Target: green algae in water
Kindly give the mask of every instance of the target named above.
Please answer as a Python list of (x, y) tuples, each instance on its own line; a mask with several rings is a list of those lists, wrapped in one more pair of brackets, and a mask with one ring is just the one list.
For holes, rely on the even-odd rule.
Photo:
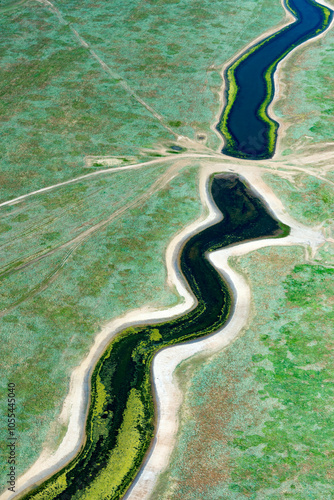
[[(112, 342), (98, 363), (92, 375), (92, 401), (89, 412), (86, 429), (87, 441), (80, 454), (67, 466), (37, 490), (37, 495), (51, 487), (54, 481), (58, 484), (66, 479), (66, 489), (53, 498), (61, 500), (67, 498), (90, 498), (98, 492), (105, 498), (118, 499), (124, 493), (136, 474), (153, 436), (154, 409), (151, 392), (150, 369), (153, 356), (160, 348), (213, 333), (226, 322), (232, 305), (230, 292), (226, 284), (204, 256), (206, 252), (253, 238), (281, 236), (283, 232), (279, 224), (269, 213), (249, 188), (234, 175), (220, 175), (213, 179), (211, 189), (213, 197), (218, 207), (224, 214), (223, 220), (193, 236), (183, 245), (180, 262), (181, 269), (198, 301), (197, 307), (179, 318), (153, 326), (137, 327), (125, 330)], [(106, 493), (104, 482), (106, 473), (110, 468), (115, 471), (115, 466), (118, 473), (109, 477), (112, 492)], [(24, 498), (36, 498), (33, 491)]]
[[(197, 364), (197, 372), (188, 372), (191, 362), (184, 363), (183, 382), (193, 378), (186, 399), (186, 405), (178, 443), (171, 464), (154, 493), (155, 497), (164, 500), (171, 498), (190, 500), (194, 498), (229, 498), (236, 500), (251, 498), (319, 498), (330, 499), (334, 484), (332, 472), (333, 427), (333, 385), (334, 367), (331, 352), (334, 347), (333, 318), (334, 270), (320, 265), (299, 264), (303, 259), (302, 248), (263, 248), (237, 260), (233, 267), (248, 275), (253, 290), (255, 315), (249, 329), (226, 350), (214, 356), (201, 366)], [(198, 455), (198, 446), (203, 447), (203, 453)]]

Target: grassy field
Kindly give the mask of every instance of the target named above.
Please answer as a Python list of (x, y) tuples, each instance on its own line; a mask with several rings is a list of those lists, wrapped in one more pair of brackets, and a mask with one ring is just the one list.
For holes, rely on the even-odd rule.
[[(295, 51), (284, 64), (283, 70), (280, 74), (280, 86), (284, 89), (281, 97), (274, 107), (275, 113), (288, 127), (280, 144), (283, 156), (307, 150), (324, 151), (324, 143), (333, 142), (334, 128), (334, 121), (333, 78), (330, 70), (332, 62), (331, 56), (334, 46), (334, 31), (332, 26), (325, 34), (325, 36), (313, 41)], [(334, 3), (330, 0), (329, 5), (334, 9)]]
[(332, 429), (334, 414), (330, 402), (333, 396), (332, 382), (334, 367), (331, 351), (334, 347), (333, 329), (334, 268), (304, 263), (302, 249), (291, 248), (269, 249), (254, 252), (233, 262), (234, 267), (249, 279), (254, 299), (252, 320), (249, 327), (233, 345), (210, 359), (183, 363), (178, 372), (179, 379), (186, 392), (186, 401), (181, 413), (182, 423), (176, 449), (169, 469), (161, 478), (152, 498), (198, 499), (205, 498), (214, 500), (218, 498), (244, 499), (255, 498), (331, 499), (333, 490), (332, 457), (333, 442)]
[[(216, 149), (219, 144), (217, 136), (210, 128), (219, 112), (219, 93), (222, 83), (220, 72), (222, 65), (248, 42), (282, 19), (284, 12), (279, 2), (242, 0), (237, 8), (232, 0), (224, 2), (188, 0), (184, 2), (165, 0), (157, 2), (139, 0), (105, 3), (83, 1), (57, 2), (55, 11), (49, 6), (29, 0), (18, 4), (16, 9), (1, 11), (0, 28), (7, 35), (0, 40), (1, 67), (0, 74), (1, 115), (3, 119), (0, 174), (1, 184), (0, 201), (86, 172), (84, 158), (88, 155), (105, 155), (128, 156), (142, 160), (148, 157), (147, 149), (167, 148), (177, 139), (170, 130), (193, 139), (199, 134), (207, 136), (207, 146)], [(73, 29), (89, 44), (89, 48), (79, 43)], [(154, 110), (163, 120), (157, 119), (138, 98)], [(108, 66), (104, 68), (92, 54), (90, 48)]]
[[(236, 7), (234, 2), (188, 0), (181, 2), (168, 0), (101, 3), (84, 1), (58, 2), (53, 6), (28, 0), (23, 2), (1, 2), (0, 30), (7, 35), (0, 40), (0, 111), (3, 119), (0, 149), (0, 202), (87, 173), (99, 167), (99, 160), (86, 163), (86, 156), (113, 156), (117, 164), (141, 162), (171, 150), (179, 133), (215, 149), (219, 146), (216, 134), (210, 128), (219, 113), (220, 70), (223, 64), (247, 43), (283, 18), (283, 10), (279, 2), (244, 0)], [(65, 431), (55, 421), (67, 392), (70, 373), (87, 352), (102, 324), (127, 310), (146, 304), (164, 307), (177, 303), (175, 292), (166, 288), (164, 254), (168, 242), (177, 232), (200, 214), (197, 180), (198, 165), (178, 164), (172, 162), (121, 173), (110, 173), (29, 198), (18, 204), (1, 208), (0, 236), (2, 253), (0, 311), (2, 347), (1, 413), (5, 414), (4, 404), (7, 381), (15, 381), (17, 388), (17, 422), (19, 438), (17, 472), (21, 473), (36, 459), (44, 442), (53, 449)], [(3, 486), (6, 479), (5, 455), (1, 456)], [(1, 444), (5, 444), (7, 432), (1, 420)]]
[(306, 225), (314, 226), (319, 224), (330, 229), (333, 225), (334, 195), (333, 185), (329, 183), (334, 173), (330, 173), (322, 179), (298, 172), (293, 178), (293, 180), (283, 179), (273, 175), (265, 173), (263, 178), (274, 191), (292, 216)]
[[(167, 288), (164, 255), (167, 244), (174, 235), (201, 213), (198, 192), (197, 167), (181, 167), (178, 173), (177, 164), (146, 167), (141, 174), (141, 184), (137, 181), (138, 172), (112, 173), (93, 181), (68, 186), (54, 192), (27, 199), (24, 203), (3, 209), (3, 220), (7, 225), (1, 248), (5, 264), (2, 269), (1, 310), (2, 353), (1, 410), (5, 413), (5, 396), (7, 381), (15, 381), (17, 388), (17, 428), (19, 443), (17, 462), (18, 472), (22, 472), (38, 455), (45, 440), (53, 448), (64, 430), (54, 423), (68, 389), (69, 376), (91, 346), (94, 336), (105, 322), (130, 309), (149, 304), (158, 308), (175, 304), (178, 299), (174, 291)], [(2, 485), (5, 481), (6, 465), (5, 439), (8, 434), (2, 421)]]
[[(178, 443), (170, 466), (160, 479), (152, 498), (212, 499), (221, 498), (242, 499), (255, 498), (331, 499), (333, 489), (332, 456), (333, 441), (331, 430), (334, 416), (331, 401), (333, 394), (331, 385), (334, 369), (331, 351), (334, 347), (333, 329), (334, 253), (332, 241), (326, 241), (312, 257), (301, 248), (263, 249), (232, 261), (232, 265), (248, 279), (253, 293), (252, 317), (248, 328), (232, 346), (208, 360), (199, 358), (180, 365), (178, 377), (187, 397), (182, 412)], [(292, 216), (307, 226), (322, 228), (327, 238), (334, 240), (333, 210), (334, 206), (333, 172), (323, 173), (322, 180), (298, 170), (287, 175), (282, 172), (280, 176), (265, 173), (263, 177)], [(317, 164), (310, 165), (317, 174)]]

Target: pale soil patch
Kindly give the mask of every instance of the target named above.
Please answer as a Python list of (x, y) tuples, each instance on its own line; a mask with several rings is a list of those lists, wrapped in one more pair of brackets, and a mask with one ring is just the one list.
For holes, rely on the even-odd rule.
[[(208, 213), (207, 218), (198, 220), (178, 235), (169, 246), (166, 254), (169, 286), (175, 286), (183, 300), (181, 304), (167, 310), (155, 310), (148, 307), (133, 311), (107, 324), (97, 336), (89, 354), (82, 364), (74, 370), (71, 378), (70, 389), (59, 418), (60, 423), (68, 425), (68, 430), (59, 448), (53, 453), (46, 447), (37, 461), (17, 482), (17, 493), (13, 495), (7, 491), (0, 498), (4, 500), (16, 497), (18, 493), (50, 476), (76, 455), (84, 439), (84, 427), (89, 397), (89, 380), (93, 368), (106, 346), (117, 333), (128, 326), (140, 323), (159, 321), (182, 314), (195, 305), (194, 299), (180, 276), (176, 263), (181, 245), (186, 238), (218, 219), (214, 206), (208, 197), (207, 180), (211, 174), (226, 171), (242, 174), (265, 201), (275, 215), (292, 228), (290, 236), (280, 240), (266, 240), (250, 242), (215, 252), (210, 255), (211, 261), (230, 283), (235, 293), (235, 311), (227, 326), (214, 335), (203, 340), (173, 347), (160, 352), (154, 359), (153, 368), (158, 408), (158, 423), (157, 432), (151, 452), (142, 470), (126, 497), (130, 499), (147, 499), (154, 487), (158, 474), (166, 468), (174, 445), (178, 424), (177, 415), (183, 396), (173, 380), (173, 371), (181, 361), (201, 351), (209, 353), (222, 349), (238, 336), (241, 330), (246, 326), (249, 313), (250, 295), (248, 286), (241, 276), (237, 275), (227, 264), (228, 256), (240, 255), (264, 246), (273, 245), (302, 245), (311, 247), (313, 256), (319, 245), (325, 242), (323, 234), (303, 226), (292, 219), (286, 212), (282, 204), (261, 178), (262, 168), (251, 166), (243, 161), (233, 160), (233, 164), (228, 164), (229, 157), (219, 155), (224, 164), (206, 165), (201, 171), (201, 199)], [(319, 155), (315, 153), (305, 157), (299, 156), (289, 161), (298, 165), (305, 163), (310, 164), (316, 160), (322, 163), (333, 159), (333, 152), (330, 150)], [(1, 204), (0, 206), (18, 202), (27, 197), (42, 192), (94, 175), (98, 175), (104, 171), (100, 171), (39, 190)], [(172, 157), (112, 169), (112, 171), (143, 167), (148, 164), (177, 159)], [(258, 162), (263, 166), (288, 168), (285, 162), (279, 163), (276, 159)], [(196, 154), (179, 155), (184, 158), (214, 159), (214, 155)], [(264, 37), (269, 35), (288, 23), (284, 23), (250, 43), (242, 52)], [(274, 76), (278, 80), (284, 58)], [(279, 99), (281, 91), (278, 87), (274, 100)], [(325, 171), (333, 167), (324, 164)], [(292, 16), (287, 16), (285, 21), (291, 21)], [(300, 167), (305, 173), (314, 174)], [(284, 134), (284, 125), (279, 131)]]
[[(334, 18), (329, 27), (322, 33), (314, 37), (291, 50), (278, 64), (274, 74), (274, 86), (275, 90), (273, 99), (269, 105), (267, 112), (269, 116), (279, 123), (279, 132), (277, 135), (277, 140), (274, 157), (281, 156), (282, 150), (281, 145), (281, 141), (285, 134), (289, 124), (279, 119), (274, 112), (274, 105), (279, 99), (285, 96), (285, 87), (282, 81), (282, 75), (284, 71), (284, 64), (293, 53), (300, 47), (304, 47), (316, 40), (325, 36), (328, 31), (334, 26)], [(219, 94), (220, 102), (220, 107), (211, 128), (219, 138), (222, 144), (217, 151), (221, 151), (224, 143), (224, 140), (216, 128), (216, 124), (219, 122), (221, 115), (226, 103), (225, 94), (225, 73), (228, 67), (249, 49), (278, 31), (294, 22), (296, 18), (286, 7), (283, 0), (280, 1), (285, 12), (285, 19), (279, 24), (262, 34), (243, 48), (235, 55), (224, 64), (220, 73), (224, 83)], [(333, 10), (332, 2), (322, 1), (317, 2)], [(329, 152), (323, 160), (333, 158), (333, 153)]]

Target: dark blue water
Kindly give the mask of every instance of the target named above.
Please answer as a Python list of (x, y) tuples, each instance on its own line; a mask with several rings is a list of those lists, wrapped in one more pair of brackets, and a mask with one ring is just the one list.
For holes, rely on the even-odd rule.
[[(278, 63), (290, 50), (316, 35), (317, 30), (324, 31), (330, 23), (333, 14), (332, 10), (327, 23), (323, 8), (311, 0), (290, 0), (285, 3), (297, 18), (296, 22), (281, 30), (259, 47), (237, 66), (235, 73), (236, 82), (239, 88), (227, 121), (227, 127), (233, 139), (227, 138), (222, 152), (231, 156), (254, 159), (269, 158), (274, 154), (274, 141), (269, 145), (269, 131), (276, 136), (278, 124), (272, 119), (269, 125), (259, 116), (258, 111), (261, 105), (265, 100), (269, 90), (264, 75), (265, 71), (274, 63)], [(224, 132), (220, 127), (224, 114), (224, 110), (221, 120), (217, 127), (220, 132)], [(272, 92), (270, 101), (272, 100), (274, 92)]]

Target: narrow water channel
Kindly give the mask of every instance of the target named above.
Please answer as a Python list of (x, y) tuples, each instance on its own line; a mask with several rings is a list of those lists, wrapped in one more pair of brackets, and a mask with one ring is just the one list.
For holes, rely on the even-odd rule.
[[(214, 202), (223, 216), (222, 220), (194, 235), (185, 242), (181, 251), (179, 268), (197, 300), (196, 306), (186, 314), (166, 322), (129, 328), (123, 332), (111, 343), (96, 366), (92, 378), (91, 392), (92, 396), (86, 431), (86, 442), (81, 452), (71, 463), (36, 490), (24, 497), (31, 499), (116, 499), (120, 498), (134, 478), (151, 443), (154, 429), (154, 407), (152, 397), (151, 365), (154, 354), (161, 348), (177, 343), (192, 340), (213, 333), (225, 324), (233, 307), (233, 299), (227, 284), (206, 258), (207, 252), (252, 239), (286, 236), (290, 229), (273, 218), (256, 194), (237, 176), (230, 174), (220, 174), (211, 179), (210, 189)], [(103, 475), (110, 468), (114, 475), (112, 481), (108, 486), (111, 475)], [(125, 430), (127, 439), (121, 440)], [(125, 458), (124, 467), (118, 465)]]
[[(91, 401), (86, 427), (86, 439), (80, 453), (66, 466), (36, 489), (25, 495), (24, 499), (45, 500), (61, 500), (78, 499), (85, 500), (110, 499), (115, 500), (121, 498), (135, 477), (152, 440), (155, 414), (152, 393), (151, 367), (154, 354), (160, 349), (178, 343), (193, 340), (214, 333), (226, 323), (233, 308), (233, 297), (228, 285), (206, 258), (207, 252), (250, 240), (268, 237), (282, 237), (289, 233), (289, 228), (278, 222), (248, 185), (236, 175), (222, 174), (211, 179), (210, 190), (214, 202), (223, 216), (220, 221), (194, 235), (185, 242), (180, 253), (179, 270), (197, 300), (196, 305), (190, 312), (169, 321), (152, 325), (140, 325), (124, 330), (110, 344), (95, 367), (91, 381)], [(296, 21), (250, 49), (227, 69), (227, 102), (217, 128), (226, 137), (223, 153), (240, 158), (258, 159), (271, 157), (274, 151), (278, 124), (267, 116), (266, 110), (274, 95), (273, 74), (279, 61), (296, 46), (317, 35), (328, 27), (333, 14), (329, 9), (311, 0), (286, 0), (286, 5), (296, 17)]]
[(250, 48), (228, 67), (225, 73), (226, 86), (225, 107), (216, 129), (224, 136), (225, 142), (222, 152), (230, 156), (249, 159), (263, 159), (272, 157), (274, 153), (277, 135), (278, 123), (267, 115), (267, 109), (274, 96), (274, 81), (273, 76), (278, 63), (294, 48), (306, 41), (322, 33), (329, 26), (334, 12), (312, 0), (285, 0), (285, 6), (296, 16), (296, 21), (269, 37)]

